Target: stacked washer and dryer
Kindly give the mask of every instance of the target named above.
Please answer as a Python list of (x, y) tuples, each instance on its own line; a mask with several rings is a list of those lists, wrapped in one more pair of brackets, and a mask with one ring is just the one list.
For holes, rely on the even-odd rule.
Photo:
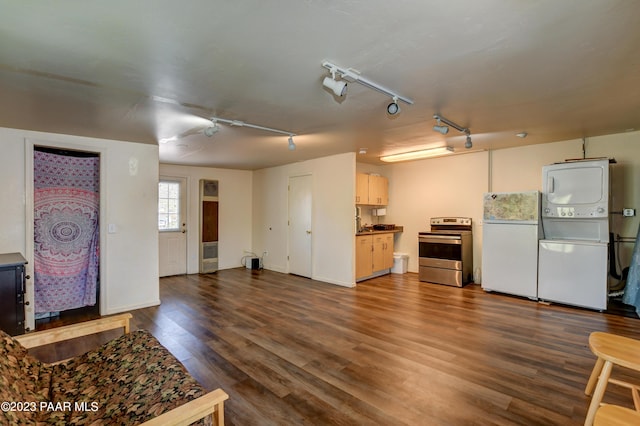
[(543, 187), (541, 205), (541, 215), (544, 238), (539, 241), (538, 278), (538, 299), (603, 311), (607, 309), (608, 293), (608, 250), (609, 234), (610, 160), (606, 159), (570, 161), (544, 166), (542, 171), (543, 177)]

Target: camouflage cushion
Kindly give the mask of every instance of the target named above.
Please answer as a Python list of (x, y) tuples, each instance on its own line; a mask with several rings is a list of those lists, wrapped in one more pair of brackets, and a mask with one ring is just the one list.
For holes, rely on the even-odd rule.
[(0, 409), (0, 424), (20, 425), (25, 424), (34, 424), (40, 402), (48, 400), (51, 372), (51, 367), (47, 366), (28, 354), (26, 349), (6, 333), (0, 330), (0, 402), (12, 404)]
[(132, 425), (141, 423), (179, 406), (206, 393), (204, 389), (190, 376), (182, 364), (148, 332), (142, 330), (127, 334), (109, 342), (98, 349), (61, 364), (49, 366), (30, 356), (22, 346), (5, 333), (0, 334), (0, 401), (32, 401), (36, 405), (37, 411), (0, 411), (0, 424), (18, 425), (22, 424), (85, 425)]

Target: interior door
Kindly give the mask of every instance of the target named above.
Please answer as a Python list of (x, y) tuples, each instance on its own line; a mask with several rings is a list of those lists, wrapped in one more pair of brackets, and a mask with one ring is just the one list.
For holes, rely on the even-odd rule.
[(186, 242), (187, 236), (186, 209), (186, 178), (161, 177), (159, 183), (158, 216), (159, 242), (159, 277), (183, 274), (187, 274), (187, 246)]
[(289, 273), (311, 278), (312, 274), (312, 255), (311, 251), (312, 245), (312, 175), (290, 177), (289, 184)]

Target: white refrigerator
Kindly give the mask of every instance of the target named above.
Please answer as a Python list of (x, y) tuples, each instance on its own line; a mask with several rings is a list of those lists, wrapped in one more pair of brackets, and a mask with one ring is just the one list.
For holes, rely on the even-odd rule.
[(483, 198), (483, 230), (482, 253), (482, 288), (486, 291), (493, 291), (525, 297), (536, 300), (538, 296), (537, 288), (538, 276), (538, 242), (541, 237), (540, 216), (540, 194), (537, 190), (528, 192), (486, 193)]

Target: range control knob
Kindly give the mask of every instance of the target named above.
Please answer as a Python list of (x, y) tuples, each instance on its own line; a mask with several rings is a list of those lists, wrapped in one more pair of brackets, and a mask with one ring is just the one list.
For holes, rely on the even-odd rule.
[(544, 213), (548, 214), (549, 213), (551, 212), (551, 209), (547, 207), (547, 208), (544, 209)]
[(597, 212), (601, 214), (605, 212), (603, 211), (605, 211), (603, 207), (598, 207), (597, 210)]

